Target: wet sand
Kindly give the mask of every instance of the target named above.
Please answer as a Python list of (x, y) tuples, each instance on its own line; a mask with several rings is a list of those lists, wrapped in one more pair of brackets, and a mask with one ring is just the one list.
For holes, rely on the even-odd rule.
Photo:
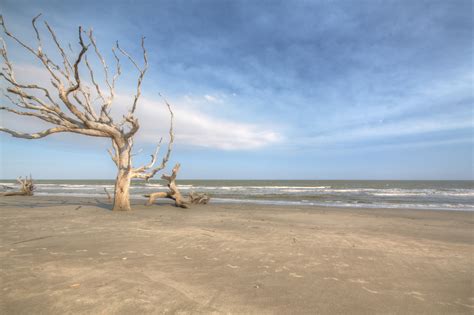
[(147, 207), (137, 204), (133, 212), (117, 213), (109, 211), (110, 205), (105, 200), (32, 197), (9, 197), (0, 199), (0, 262), (0, 314), (472, 314), (474, 310), (473, 264), (474, 242), (474, 220), (472, 212), (260, 206), (250, 205), (211, 205), (182, 209), (163, 204)]

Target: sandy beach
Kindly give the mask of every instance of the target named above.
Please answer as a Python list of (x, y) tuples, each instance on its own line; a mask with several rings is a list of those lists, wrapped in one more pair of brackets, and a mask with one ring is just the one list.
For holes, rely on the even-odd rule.
[(104, 200), (88, 199), (66, 199), (58, 197), (10, 197), (0, 199), (1, 314), (472, 314), (474, 310), (473, 281), (473, 212), (371, 209), (351, 209), (214, 204), (186, 209), (179, 209), (164, 203), (147, 208), (136, 201), (132, 212), (111, 212), (109, 203)]

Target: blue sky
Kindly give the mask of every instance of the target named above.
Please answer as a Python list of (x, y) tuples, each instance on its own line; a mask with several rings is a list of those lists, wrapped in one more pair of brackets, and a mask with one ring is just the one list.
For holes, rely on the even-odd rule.
[[(151, 65), (143, 87), (144, 97), (137, 113), (142, 125), (135, 147), (144, 151), (136, 157), (136, 164), (146, 161), (157, 140), (166, 134), (168, 118), (158, 93), (164, 94), (172, 102), (176, 117), (176, 144), (171, 163), (182, 162), (182, 178), (267, 179), (473, 179), (473, 10), (471, 1), (249, 1), (99, 1), (20, 1), (3, 0), (0, 9), (10, 29), (22, 38), (35, 42), (30, 20), (39, 12), (53, 26), (63, 42), (76, 43), (77, 26), (93, 27), (101, 50), (109, 51), (116, 39), (135, 56), (140, 57), (140, 36), (145, 35)], [(39, 140), (23, 140), (0, 134), (1, 154), (0, 178), (11, 178), (31, 172), (35, 178), (114, 178), (116, 169), (106, 152), (108, 141), (77, 135), (55, 135)], [(11, 43), (7, 42), (13, 63), (18, 66), (19, 78), (26, 80), (46, 80), (36, 64)], [(136, 74), (132, 68), (125, 68), (115, 109), (119, 112), (131, 102)], [(39, 131), (44, 126), (32, 120), (24, 121), (1, 112), (1, 125), (28, 131)]]

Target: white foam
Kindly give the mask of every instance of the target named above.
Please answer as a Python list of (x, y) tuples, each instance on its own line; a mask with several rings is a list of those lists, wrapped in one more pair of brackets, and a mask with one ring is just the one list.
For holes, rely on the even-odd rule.
[(340, 201), (322, 202), (295, 201), (267, 200), (236, 199), (229, 198), (213, 198), (210, 203), (238, 203), (251, 204), (274, 205), (314, 206), (333, 207), (369, 208), (380, 208), (403, 209), (435, 210), (449, 210), (470, 211), (474, 211), (474, 205), (456, 204), (415, 204), (411, 203), (403, 204), (375, 203), (353, 203)]

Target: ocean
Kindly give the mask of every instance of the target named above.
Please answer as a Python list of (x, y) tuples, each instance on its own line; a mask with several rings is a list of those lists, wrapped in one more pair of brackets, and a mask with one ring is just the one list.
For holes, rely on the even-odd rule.
[[(191, 191), (207, 193), (211, 195), (211, 203), (240, 203), (297, 206), (303, 205), (312, 206), (340, 207), (383, 208), (396, 208), (454, 210), (474, 211), (474, 181), (376, 181), (344, 180), (182, 180), (177, 182), (183, 194)], [(114, 180), (35, 180), (36, 188), (35, 195), (44, 196), (106, 197), (104, 187), (112, 194), (114, 185)], [(146, 199), (142, 196), (148, 193), (167, 190), (165, 183), (160, 181), (151, 181), (147, 183), (140, 181), (132, 181), (131, 198), (136, 199)], [(0, 185), (14, 186), (15, 181), (9, 180), (1, 180)]]

